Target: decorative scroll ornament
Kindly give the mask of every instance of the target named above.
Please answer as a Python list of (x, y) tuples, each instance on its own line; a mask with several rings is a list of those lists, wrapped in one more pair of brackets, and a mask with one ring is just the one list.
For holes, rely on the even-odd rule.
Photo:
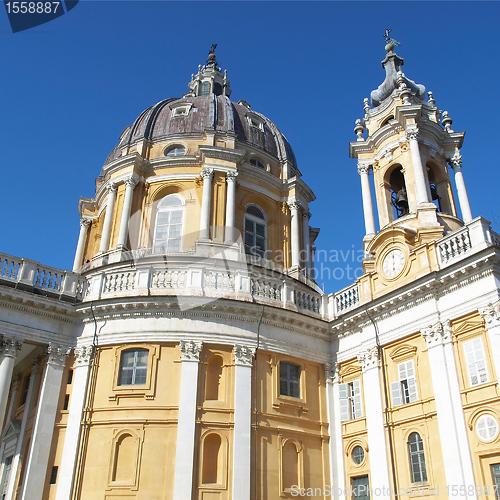
[(21, 349), (22, 345), (22, 341), (19, 340), (12, 337), (10, 337), (3, 335), (1, 342), (1, 356), (7, 356), (11, 357), (15, 359), (17, 356), (17, 352)]
[(92, 223), (92, 220), (87, 218), (82, 218), (80, 221), (80, 227), (85, 227), (89, 228)]
[(478, 312), (485, 321), (488, 327), (493, 327), (500, 326), (500, 301), (496, 301), (498, 302), (488, 304), (485, 308), (479, 308)]
[(373, 347), (368, 349), (357, 355), (357, 357), (362, 366), (362, 371), (366, 371), (373, 368), (377, 368), (379, 363), (379, 355), (378, 346)]
[(411, 128), (406, 130), (406, 137), (408, 141), (414, 140), (418, 140), (419, 136), (419, 130), (416, 126), (415, 128)]
[(426, 341), (428, 348), (447, 343), (451, 341), (451, 322), (449, 321), (443, 322), (445, 323), (438, 322), (433, 325), (428, 327), (421, 330), (422, 335)]
[(332, 384), (338, 381), (340, 368), (338, 363), (325, 363), (324, 367), (325, 371), (325, 382), (328, 384)]
[(199, 359), (203, 344), (202, 342), (189, 341), (185, 341), (181, 340), (180, 342), (181, 358), (184, 361), (199, 361)]
[(92, 356), (93, 350), (93, 346), (80, 346), (74, 349), (74, 351), (77, 365), (85, 365), (90, 363), (90, 360)]
[(252, 366), (256, 350), (257, 349), (245, 346), (235, 345), (234, 349), (235, 363), (237, 365)]
[(65, 366), (66, 358), (72, 349), (64, 346), (58, 346), (53, 344), (49, 344), (46, 353), (47, 364), (52, 365), (61, 366)]

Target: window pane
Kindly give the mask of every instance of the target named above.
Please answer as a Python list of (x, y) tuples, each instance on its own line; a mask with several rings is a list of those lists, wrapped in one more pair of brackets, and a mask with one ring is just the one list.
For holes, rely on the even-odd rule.
[(170, 221), (172, 224), (175, 223), (181, 223), (182, 221), (183, 210), (174, 210), (170, 212)]
[(369, 495), (369, 485), (368, 476), (362, 476), (357, 478), (352, 478), (352, 491), (354, 500), (369, 500), (370, 496)]
[(179, 225), (174, 225), (170, 227), (170, 232), (169, 237), (173, 238), (178, 237), (181, 235), (181, 226)]
[(146, 382), (147, 369), (149, 356), (149, 350), (145, 349), (129, 349), (121, 353), (119, 378), (118, 385), (138, 385), (145, 384)]
[(254, 227), (255, 223), (247, 218), (245, 218), (245, 231), (250, 231), (248, 232), (254, 233)]
[(258, 207), (251, 205), (246, 208), (246, 213), (254, 216), (261, 219), (265, 219), (264, 213)]
[(256, 229), (255, 231), (258, 236), (266, 237), (265, 236), (265, 226), (261, 224), (256, 223)]
[(159, 225), (168, 224), (170, 213), (169, 211), (159, 211), (157, 217), (157, 224)]
[(290, 396), (291, 397), (300, 398), (300, 367), (291, 363), (284, 362), (280, 362), (280, 395)]

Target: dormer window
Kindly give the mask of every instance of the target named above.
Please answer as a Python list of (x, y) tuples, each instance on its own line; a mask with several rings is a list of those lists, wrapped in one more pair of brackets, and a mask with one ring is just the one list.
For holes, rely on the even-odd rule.
[(186, 107), (179, 107), (174, 110), (174, 117), (181, 116), (187, 116), (188, 114), (188, 108)]
[(210, 82), (205, 81), (204, 83), (203, 81), (201, 85), (200, 96), (208, 96), (210, 93)]
[(264, 122), (261, 117), (253, 112), (250, 111), (246, 116), (247, 116), (248, 122), (251, 127), (256, 128), (265, 133), (266, 131), (264, 124)]
[(184, 155), (186, 153), (186, 149), (184, 146), (180, 145), (173, 145), (175, 146), (171, 146), (165, 150), (165, 153), (164, 153), (167, 158), (176, 157)]
[(255, 158), (251, 158), (250, 160), (250, 164), (254, 166), (262, 169), (266, 169), (265, 165), (259, 160)]

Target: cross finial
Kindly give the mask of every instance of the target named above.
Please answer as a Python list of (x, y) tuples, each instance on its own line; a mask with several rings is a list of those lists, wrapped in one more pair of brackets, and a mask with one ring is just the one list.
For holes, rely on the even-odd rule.
[(390, 37), (390, 32), (393, 30), (389, 29), (386, 29), (384, 34), (383, 36), (385, 39), (387, 45), (386, 46), (386, 51), (388, 52), (394, 49), (394, 46), (400, 46), (401, 44), (396, 40)]

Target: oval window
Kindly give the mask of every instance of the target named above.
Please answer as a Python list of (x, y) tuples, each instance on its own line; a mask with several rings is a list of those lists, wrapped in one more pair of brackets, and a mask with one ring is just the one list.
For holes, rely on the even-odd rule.
[(353, 462), (357, 465), (359, 465), (363, 462), (365, 454), (364, 449), (359, 445), (354, 447), (351, 454)]
[(498, 424), (495, 418), (490, 415), (483, 415), (478, 418), (476, 425), (476, 431), (480, 439), (484, 441), (491, 441), (497, 437), (499, 429)]
[(184, 146), (180, 145), (175, 145), (166, 149), (164, 153), (166, 157), (175, 157), (184, 155), (186, 153), (186, 149)]

